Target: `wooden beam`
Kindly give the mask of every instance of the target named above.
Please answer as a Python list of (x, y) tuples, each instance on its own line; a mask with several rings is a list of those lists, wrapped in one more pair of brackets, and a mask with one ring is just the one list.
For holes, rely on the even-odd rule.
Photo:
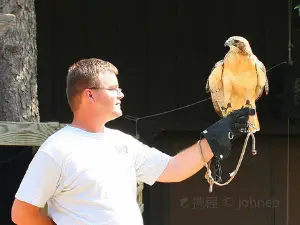
[(140, 210), (142, 214), (144, 210), (143, 197), (143, 192), (144, 186), (143, 182), (138, 182), (137, 191), (137, 199), (140, 209)]
[(42, 123), (26, 122), (14, 122), (0, 121), (0, 145), (5, 146), (40, 146), (47, 138), (58, 130), (65, 126), (67, 124), (61, 124), (57, 122)]
[(9, 28), (13, 27), (14, 25), (15, 27), (16, 21), (16, 16), (12, 14), (10, 14), (0, 13), (0, 36), (4, 36)]

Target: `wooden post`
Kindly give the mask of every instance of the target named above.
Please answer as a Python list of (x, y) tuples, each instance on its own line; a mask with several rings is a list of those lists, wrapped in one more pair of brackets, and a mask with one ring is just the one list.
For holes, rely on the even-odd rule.
[(143, 214), (144, 209), (143, 198), (143, 192), (144, 186), (142, 182), (138, 182), (137, 193), (137, 199), (140, 209), (140, 210)]

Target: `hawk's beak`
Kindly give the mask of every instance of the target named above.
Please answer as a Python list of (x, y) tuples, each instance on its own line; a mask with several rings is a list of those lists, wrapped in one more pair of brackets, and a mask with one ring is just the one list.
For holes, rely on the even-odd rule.
[(224, 45), (224, 47), (229, 46), (232, 44), (231, 40), (227, 40)]

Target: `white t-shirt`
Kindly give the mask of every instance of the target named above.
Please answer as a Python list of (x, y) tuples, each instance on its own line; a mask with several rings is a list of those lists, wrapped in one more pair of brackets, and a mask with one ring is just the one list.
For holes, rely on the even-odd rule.
[(57, 225), (143, 225), (143, 219), (137, 201), (137, 181), (141, 181), (149, 185), (153, 185), (157, 179), (163, 172), (169, 162), (170, 156), (143, 144), (131, 136), (117, 130), (107, 128), (101, 133), (91, 133), (70, 126), (66, 126), (49, 137), (42, 145), (32, 160), (16, 194), (16, 198), (39, 207), (44, 207), (48, 202), (48, 213)]

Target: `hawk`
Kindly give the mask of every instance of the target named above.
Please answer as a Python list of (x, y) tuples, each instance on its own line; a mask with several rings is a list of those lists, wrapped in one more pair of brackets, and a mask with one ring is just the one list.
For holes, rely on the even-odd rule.
[[(213, 106), (217, 114), (221, 117), (226, 117), (231, 112), (236, 109), (239, 109), (245, 107), (249, 107), (256, 110), (256, 101), (262, 96), (264, 88), (267, 96), (269, 92), (268, 78), (267, 79), (265, 66), (253, 53), (249, 43), (245, 38), (238, 36), (232, 36), (225, 42), (225, 46), (229, 46), (229, 50), (225, 56), (224, 59), (217, 62), (212, 69), (206, 84), (206, 92), (211, 94)], [(260, 131), (260, 126), (256, 112), (255, 116), (250, 116), (249, 121), (256, 129), (250, 128), (251, 132)]]

